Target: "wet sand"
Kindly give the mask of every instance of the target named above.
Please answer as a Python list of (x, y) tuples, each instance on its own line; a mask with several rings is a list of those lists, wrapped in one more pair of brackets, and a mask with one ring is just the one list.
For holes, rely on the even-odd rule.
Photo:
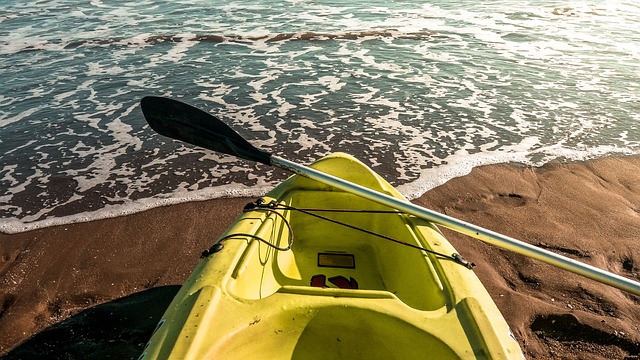
[[(48, 228), (12, 235), (0, 234), (0, 352), (5, 359), (52, 358), (136, 358), (172, 297), (198, 261), (200, 253), (221, 234), (250, 199), (219, 199), (164, 207), (118, 218)], [(640, 157), (623, 157), (568, 164), (551, 163), (539, 168), (510, 164), (478, 167), (466, 176), (452, 180), (417, 199), (416, 203), (636, 280), (640, 280)], [(444, 229), (446, 235), (462, 255), (477, 264), (475, 270), (503, 313), (528, 358), (541, 359), (640, 359), (640, 298), (536, 261), (497, 248)]]

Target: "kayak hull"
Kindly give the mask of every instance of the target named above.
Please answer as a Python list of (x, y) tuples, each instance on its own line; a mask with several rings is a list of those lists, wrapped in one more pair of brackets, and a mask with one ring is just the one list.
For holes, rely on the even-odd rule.
[[(450, 258), (415, 249), (419, 247), (450, 256), (456, 251), (433, 224), (404, 214), (383, 212), (393, 209), (299, 176), (294, 175), (267, 194), (264, 200), (295, 208), (316, 209), (364, 209), (376, 212), (322, 212), (323, 219), (290, 209), (271, 211), (256, 209), (240, 215), (223, 236), (222, 249), (202, 260), (185, 283), (163, 316), (141, 358), (201, 359), (206, 358), (237, 359), (420, 359), (489, 358), (494, 359), (521, 358), (522, 354), (504, 319), (473, 271)], [(404, 200), (394, 188), (363, 164), (348, 155), (338, 153), (326, 157), (311, 165), (316, 169)], [(291, 231), (294, 235), (291, 250), (281, 250), (289, 244)], [(350, 228), (332, 221), (349, 223)]]

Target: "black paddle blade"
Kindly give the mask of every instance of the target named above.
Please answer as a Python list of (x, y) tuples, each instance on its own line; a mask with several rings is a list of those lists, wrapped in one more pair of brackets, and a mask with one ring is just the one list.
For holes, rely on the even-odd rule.
[(172, 99), (152, 96), (141, 99), (141, 107), (146, 120), (152, 129), (159, 134), (218, 152), (269, 165), (271, 154), (256, 148), (216, 117), (187, 104)]

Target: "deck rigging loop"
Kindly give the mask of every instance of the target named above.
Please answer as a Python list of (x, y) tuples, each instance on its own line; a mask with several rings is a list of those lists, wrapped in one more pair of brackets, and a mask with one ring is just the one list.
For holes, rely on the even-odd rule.
[(294, 232), (289, 222), (284, 215), (277, 211), (276, 207), (271, 207), (249, 206), (252, 205), (259, 204), (262, 199), (258, 199), (256, 202), (248, 204), (244, 207), (243, 212), (258, 211), (267, 211), (279, 216), (287, 227), (289, 232), (289, 240), (286, 247), (280, 247), (254, 234), (244, 233), (235, 233), (229, 234), (217, 240), (210, 248), (203, 251), (200, 258), (204, 258), (215, 253), (220, 251), (224, 247), (222, 243), (224, 241), (235, 238), (241, 238), (237, 240), (243, 240), (247, 237), (257, 240), (278, 251), (289, 251), (293, 245), (294, 237)]
[(457, 253), (451, 255), (443, 254), (421, 246), (404, 242), (394, 238), (346, 223), (316, 213), (319, 212), (381, 213), (401, 215), (405, 213), (395, 210), (378, 210), (356, 209), (340, 209), (318, 208), (299, 208), (279, 203), (275, 199), (267, 203), (262, 197), (253, 202), (245, 205), (243, 212), (258, 211), (269, 211), (279, 216), (287, 226), (289, 230), (290, 238), (289, 245), (285, 248), (279, 248), (268, 241), (252, 234), (231, 234), (224, 237), (219, 240), (210, 248), (204, 251), (202, 256), (205, 257), (220, 250), (221, 242), (228, 239), (239, 236), (247, 236), (258, 240), (277, 250), (282, 251), (290, 250), (293, 242), (293, 230), (289, 222), (284, 215), (276, 210), (282, 210), (297, 211), (307, 215), (311, 216), (358, 231), (409, 247), (443, 258), (451, 260), (470, 269), (472, 269), (476, 264), (467, 260)]

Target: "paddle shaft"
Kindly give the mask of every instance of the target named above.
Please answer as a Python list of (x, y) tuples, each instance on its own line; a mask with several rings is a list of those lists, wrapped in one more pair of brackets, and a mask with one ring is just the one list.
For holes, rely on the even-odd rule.
[(640, 283), (598, 268), (543, 249), (518, 240), (451, 217), (419, 206), (414, 204), (370, 189), (362, 186), (291, 161), (272, 155), (270, 159), (271, 165), (287, 170), (299, 175), (337, 188), (417, 217), (499, 247), (543, 262), (634, 294), (640, 296)]

